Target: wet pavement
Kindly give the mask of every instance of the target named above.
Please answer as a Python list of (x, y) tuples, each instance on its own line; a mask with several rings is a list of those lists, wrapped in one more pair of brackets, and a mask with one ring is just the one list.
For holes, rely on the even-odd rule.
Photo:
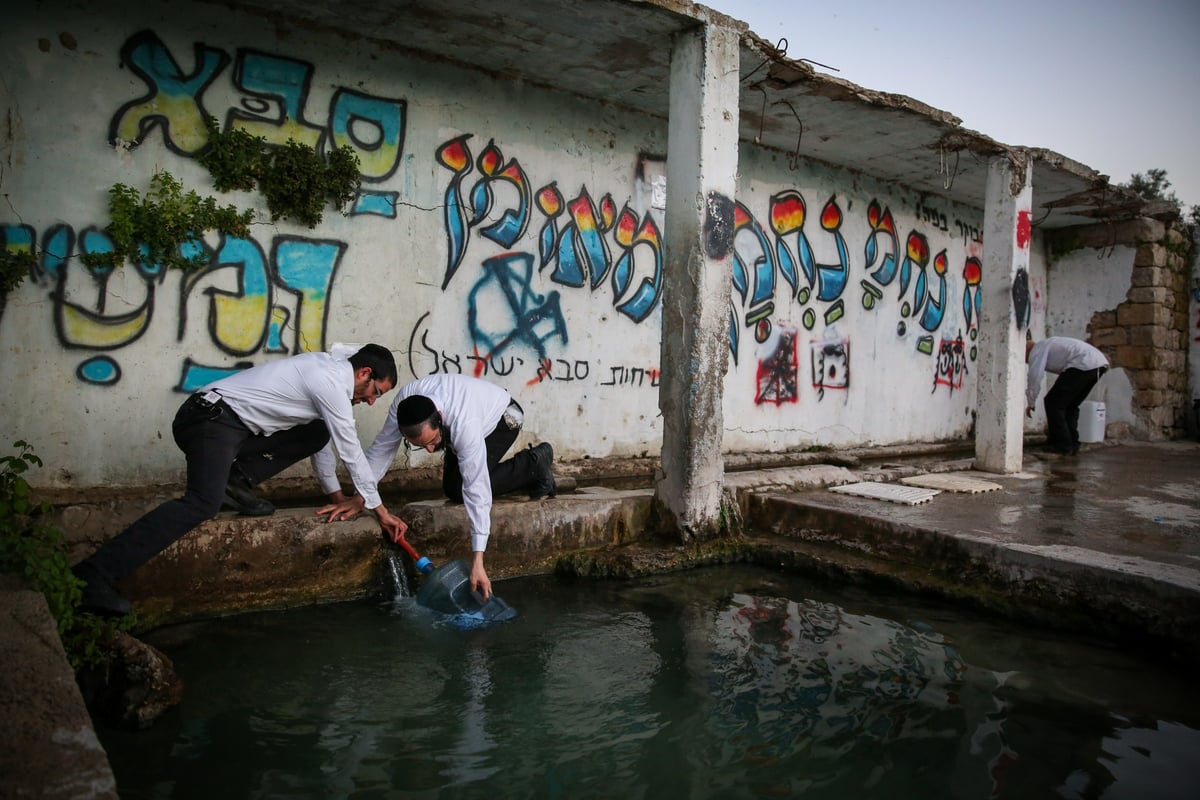
[[(1200, 442), (1179, 442), (1090, 444), (1077, 456), (1026, 451), (1021, 474), (1002, 475), (973, 471), (971, 458), (925, 465), (918, 470), (900, 463), (853, 471), (852, 480), (878, 482), (897, 490), (898, 502), (846, 493), (830, 485), (801, 492), (779, 493), (761, 501), (755, 521), (770, 520), (771, 532), (816, 546), (908, 567), (898, 580), (922, 588), (934, 588), (969, 599), (974, 588), (985, 605), (1021, 604), (1103, 630), (1141, 633), (1182, 646), (1188, 658), (1200, 653)], [(914, 505), (907, 481), (925, 482), (938, 475), (976, 491), (942, 491)]]
[(1034, 452), (1026, 454), (1021, 474), (1005, 475), (971, 471), (971, 460), (941, 463), (936, 470), (996, 484), (1001, 489), (974, 493), (945, 491), (918, 505), (906, 505), (832, 493), (828, 500), (844, 510), (869, 516), (880, 515), (891, 521), (963, 535), (978, 535), (1003, 544), (1076, 548), (1121, 560), (1138, 559), (1147, 563), (1190, 570), (1200, 576), (1200, 442), (1167, 442), (1092, 446), (1074, 457)]

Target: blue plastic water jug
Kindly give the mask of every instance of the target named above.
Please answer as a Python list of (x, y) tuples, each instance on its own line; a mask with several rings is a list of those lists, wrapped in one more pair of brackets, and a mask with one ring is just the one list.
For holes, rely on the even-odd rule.
[(464, 560), (453, 560), (435, 569), (429, 560), (421, 557), (416, 565), (425, 574), (417, 594), (417, 602), (421, 605), (452, 617), (451, 624), (461, 628), (477, 627), (514, 618), (518, 613), (494, 593), (485, 601), (470, 588), (470, 568)]

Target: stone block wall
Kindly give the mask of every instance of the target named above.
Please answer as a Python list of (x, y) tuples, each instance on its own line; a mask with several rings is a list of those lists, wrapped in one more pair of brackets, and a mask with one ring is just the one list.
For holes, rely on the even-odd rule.
[(1188, 379), (1188, 314), (1191, 237), (1181, 223), (1145, 218), (1134, 221), (1061, 232), (1058, 247), (1108, 247), (1122, 244), (1136, 249), (1127, 298), (1115, 308), (1094, 313), (1089, 324), (1090, 342), (1107, 354), (1113, 367), (1125, 369), (1133, 388), (1133, 410), (1141, 424), (1137, 426), (1151, 441), (1183, 438), (1188, 431), (1192, 405)]

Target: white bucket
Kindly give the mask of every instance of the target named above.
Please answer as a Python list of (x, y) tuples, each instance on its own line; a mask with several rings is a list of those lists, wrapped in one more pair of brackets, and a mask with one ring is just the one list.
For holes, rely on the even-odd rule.
[(1106, 422), (1105, 404), (1100, 402), (1086, 401), (1081, 403), (1078, 428), (1080, 442), (1091, 443), (1104, 441)]

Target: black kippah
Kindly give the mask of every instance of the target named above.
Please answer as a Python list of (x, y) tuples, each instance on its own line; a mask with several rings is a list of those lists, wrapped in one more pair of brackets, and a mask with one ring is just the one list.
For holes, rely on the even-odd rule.
[(420, 424), (431, 418), (437, 411), (435, 404), (430, 398), (420, 395), (413, 395), (404, 399), (397, 405), (396, 414), (398, 427), (404, 428)]

